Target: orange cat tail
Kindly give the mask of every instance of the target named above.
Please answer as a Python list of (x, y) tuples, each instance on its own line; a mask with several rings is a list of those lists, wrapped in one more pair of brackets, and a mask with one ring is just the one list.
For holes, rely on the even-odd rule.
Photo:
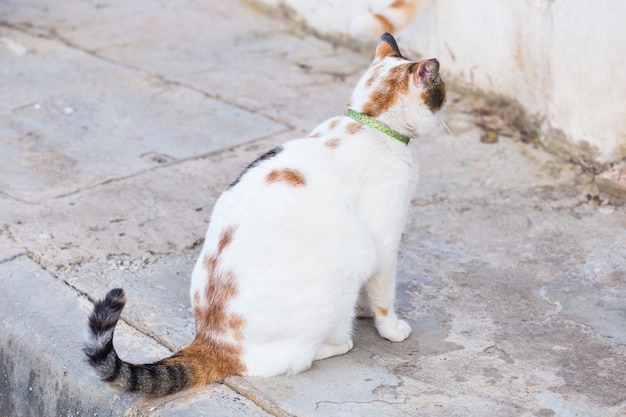
[(403, 29), (410, 24), (420, 11), (427, 6), (430, 0), (395, 0), (388, 6), (378, 12), (359, 15), (352, 19), (349, 30), (352, 37), (361, 40), (376, 40), (382, 33), (387, 32), (394, 34)]
[(113, 346), (113, 338), (114, 330), (126, 302), (124, 291), (120, 288), (109, 291), (104, 299), (95, 303), (93, 311), (89, 318), (88, 338), (83, 349), (88, 359), (89, 364), (94, 368), (102, 380), (121, 390), (141, 393), (151, 396), (162, 396), (174, 393), (189, 387), (217, 381), (234, 372), (222, 362), (215, 367), (217, 356), (206, 343), (199, 349), (197, 339), (188, 347), (168, 358), (149, 364), (131, 364), (124, 361), (119, 358)]

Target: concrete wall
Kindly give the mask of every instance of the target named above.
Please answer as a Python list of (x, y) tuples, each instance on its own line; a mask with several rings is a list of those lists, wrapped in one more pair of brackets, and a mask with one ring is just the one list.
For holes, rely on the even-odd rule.
[[(542, 139), (564, 151), (579, 153), (596, 162), (614, 161), (626, 157), (626, 17), (626, 1), (618, 0), (591, 1), (587, 0), (435, 0), (407, 27), (397, 34), (400, 46), (427, 57), (438, 57), (447, 76), (454, 81), (478, 90), (505, 96), (520, 103), (529, 114), (541, 120)], [(286, 7), (315, 30), (325, 35), (346, 37), (351, 18), (361, 13), (376, 11), (392, 0), (261, 0), (272, 7)]]

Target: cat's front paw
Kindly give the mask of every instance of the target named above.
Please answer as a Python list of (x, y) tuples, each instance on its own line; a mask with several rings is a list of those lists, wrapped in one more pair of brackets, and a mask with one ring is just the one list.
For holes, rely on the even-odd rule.
[(411, 332), (411, 328), (409, 324), (405, 321), (396, 319), (397, 320), (388, 320), (382, 323), (377, 323), (376, 325), (378, 332), (380, 336), (387, 339), (391, 341), (398, 342), (404, 341), (409, 336)]

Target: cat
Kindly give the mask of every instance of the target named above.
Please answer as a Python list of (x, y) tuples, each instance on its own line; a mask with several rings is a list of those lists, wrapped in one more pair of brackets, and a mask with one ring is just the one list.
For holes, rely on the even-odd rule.
[(219, 381), (232, 374), (266, 377), (303, 372), (315, 361), (348, 352), (353, 346), (351, 336), (357, 301), (362, 288), (377, 330), (381, 337), (397, 342), (405, 340), (411, 332), (409, 324), (398, 318), (394, 307), (397, 253), (411, 195), (417, 181), (417, 163), (408, 139), (426, 135), (436, 127), (447, 96), (436, 58), (415, 63), (402, 55), (393, 36), (385, 32), (378, 41), (373, 62), (357, 83), (345, 114), (320, 124), (308, 137), (289, 141), (257, 158), (226, 189), (215, 204), (201, 254), (193, 270), (190, 291), (195, 320), (195, 338), (189, 346), (170, 357), (150, 364), (130, 364), (120, 359), (113, 346), (113, 333), (125, 303), (124, 290), (115, 288), (93, 306), (84, 352), (101, 379), (120, 389), (157, 397), (193, 386)]
[(355, 16), (350, 22), (349, 31), (350, 35), (355, 39), (365, 40), (376, 39), (381, 33), (385, 32), (396, 33), (408, 26), (413, 20), (430, 2), (430, 0), (396, 0), (387, 6), (373, 13), (368, 13)]

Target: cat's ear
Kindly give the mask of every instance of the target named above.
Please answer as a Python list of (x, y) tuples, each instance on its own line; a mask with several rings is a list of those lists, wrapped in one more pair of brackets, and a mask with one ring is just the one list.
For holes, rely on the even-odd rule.
[(415, 79), (415, 83), (417, 87), (424, 88), (428, 87), (437, 77), (439, 72), (439, 62), (435, 59), (431, 59), (429, 60), (420, 62), (418, 69), (414, 74)]
[(390, 33), (386, 32), (380, 37), (376, 51), (375, 55), (376, 59), (382, 59), (388, 56), (394, 55), (399, 57), (403, 57), (401, 53), (394, 37)]

